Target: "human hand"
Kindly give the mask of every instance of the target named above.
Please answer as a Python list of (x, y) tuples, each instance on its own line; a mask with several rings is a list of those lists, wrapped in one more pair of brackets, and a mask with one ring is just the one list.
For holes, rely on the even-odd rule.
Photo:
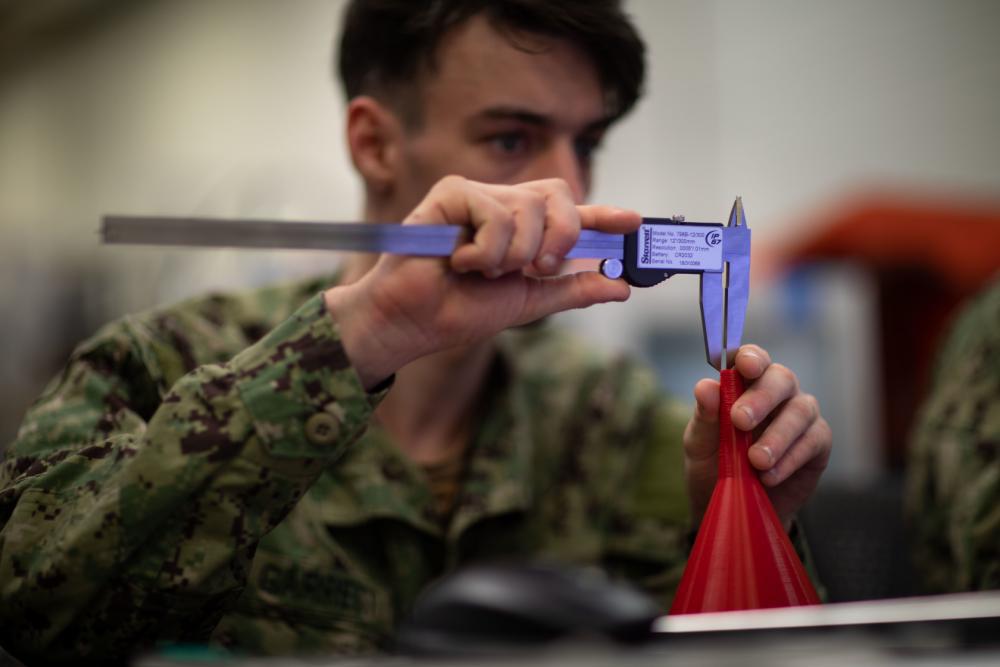
[(403, 223), (469, 225), (474, 231), (471, 238), (458, 246), (448, 260), (385, 255), (357, 282), (332, 288), (324, 294), (327, 309), (339, 326), (345, 349), (366, 388), (370, 388), (409, 362), (432, 352), (483, 340), (508, 327), (524, 324), (563, 310), (627, 299), (631, 291), (625, 281), (608, 279), (594, 271), (556, 277), (566, 253), (573, 247), (582, 228), (615, 233), (633, 232), (642, 221), (638, 213), (605, 206), (576, 205), (570, 188), (563, 180), (551, 179), (510, 186), (478, 183), (453, 175), (439, 181)]
[[(832, 445), (832, 434), (815, 398), (801, 391), (796, 375), (786, 367), (772, 362), (768, 353), (756, 345), (743, 345), (735, 356), (735, 368), (747, 382), (747, 389), (734, 403), (731, 414), (733, 427), (745, 431), (753, 431), (753, 442), (748, 452), (750, 463), (757, 470), (778, 515), (787, 529), (793, 516), (803, 505), (816, 488), (819, 479), (828, 462)], [(704, 379), (695, 385), (696, 408), (684, 434), (685, 472), (693, 519), (699, 523), (707, 507), (717, 478), (719, 386), (716, 380)]]

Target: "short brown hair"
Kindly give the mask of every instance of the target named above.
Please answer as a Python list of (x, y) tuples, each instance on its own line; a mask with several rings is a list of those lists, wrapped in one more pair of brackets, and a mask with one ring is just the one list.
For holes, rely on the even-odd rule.
[[(495, 28), (510, 35), (512, 44), (517, 45), (511, 33), (520, 31), (564, 39), (575, 45), (591, 58), (604, 89), (606, 109), (610, 119), (618, 119), (632, 108), (641, 94), (645, 70), (645, 46), (618, 0), (352, 0), (345, 11), (339, 51), (338, 69), (347, 100), (367, 93), (400, 105), (407, 88), (411, 89), (423, 71), (434, 71), (437, 48), (444, 34), (481, 13)], [(413, 116), (417, 109), (398, 109), (405, 116)]]

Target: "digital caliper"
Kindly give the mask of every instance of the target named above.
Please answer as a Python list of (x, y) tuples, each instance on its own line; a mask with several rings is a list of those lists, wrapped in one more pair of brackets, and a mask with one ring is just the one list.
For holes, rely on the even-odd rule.
[[(622, 235), (583, 229), (566, 259), (601, 258), (601, 271), (607, 278), (624, 278), (629, 284), (640, 287), (654, 286), (674, 274), (700, 274), (706, 349), (709, 362), (717, 368), (725, 368), (724, 349), (734, 353), (739, 346), (748, 295), (750, 232), (745, 222), (741, 200), (736, 199), (728, 224), (687, 222), (680, 218), (645, 218), (637, 231)], [(466, 227), (450, 225), (404, 225), (393, 223), (343, 223), (221, 219), (217, 218), (109, 215), (103, 218), (102, 236), (105, 243), (183, 246), (332, 250), (434, 257), (450, 256), (468, 232)]]

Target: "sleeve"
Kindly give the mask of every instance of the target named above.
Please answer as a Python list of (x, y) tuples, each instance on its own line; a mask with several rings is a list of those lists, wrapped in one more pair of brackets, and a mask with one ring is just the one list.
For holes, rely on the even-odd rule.
[(951, 332), (940, 357), (933, 386), (917, 417), (908, 454), (906, 501), (908, 525), (913, 541), (914, 566), (927, 592), (954, 592), (1000, 588), (1000, 281), (965, 310)]
[(43, 659), (47, 663), (83, 659), (120, 659), (159, 640), (204, 641), (225, 611), (241, 593), (258, 541), (285, 517), (321, 471), (361, 435), (381, 394), (367, 395), (350, 365), (319, 295), (258, 342), (224, 364), (200, 366), (177, 381), (160, 401), (142, 362), (145, 352), (126, 325), (79, 348), (63, 374), (31, 409), (0, 470), (0, 641), (23, 659)]

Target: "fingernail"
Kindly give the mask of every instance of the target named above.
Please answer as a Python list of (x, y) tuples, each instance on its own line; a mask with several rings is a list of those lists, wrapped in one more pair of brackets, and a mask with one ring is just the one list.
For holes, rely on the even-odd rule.
[(750, 407), (745, 405), (742, 405), (737, 408), (744, 414), (745, 414), (751, 425), (753, 425), (756, 423), (753, 411)]
[(768, 446), (764, 445), (757, 445), (764, 451), (765, 451), (768, 457), (768, 466), (771, 467), (774, 465), (774, 458), (773, 454), (771, 450)]
[(499, 269), (496, 268), (487, 270), (484, 274), (487, 278), (491, 279), (495, 279), (501, 276), (503, 272)]
[(547, 253), (540, 257), (537, 263), (539, 268), (543, 271), (550, 273), (554, 271), (558, 268), (558, 260), (556, 256), (550, 253)]
[(749, 351), (740, 352), (742, 356), (755, 360), (758, 370), (763, 370), (763, 361), (762, 357), (755, 352), (747, 350)]

